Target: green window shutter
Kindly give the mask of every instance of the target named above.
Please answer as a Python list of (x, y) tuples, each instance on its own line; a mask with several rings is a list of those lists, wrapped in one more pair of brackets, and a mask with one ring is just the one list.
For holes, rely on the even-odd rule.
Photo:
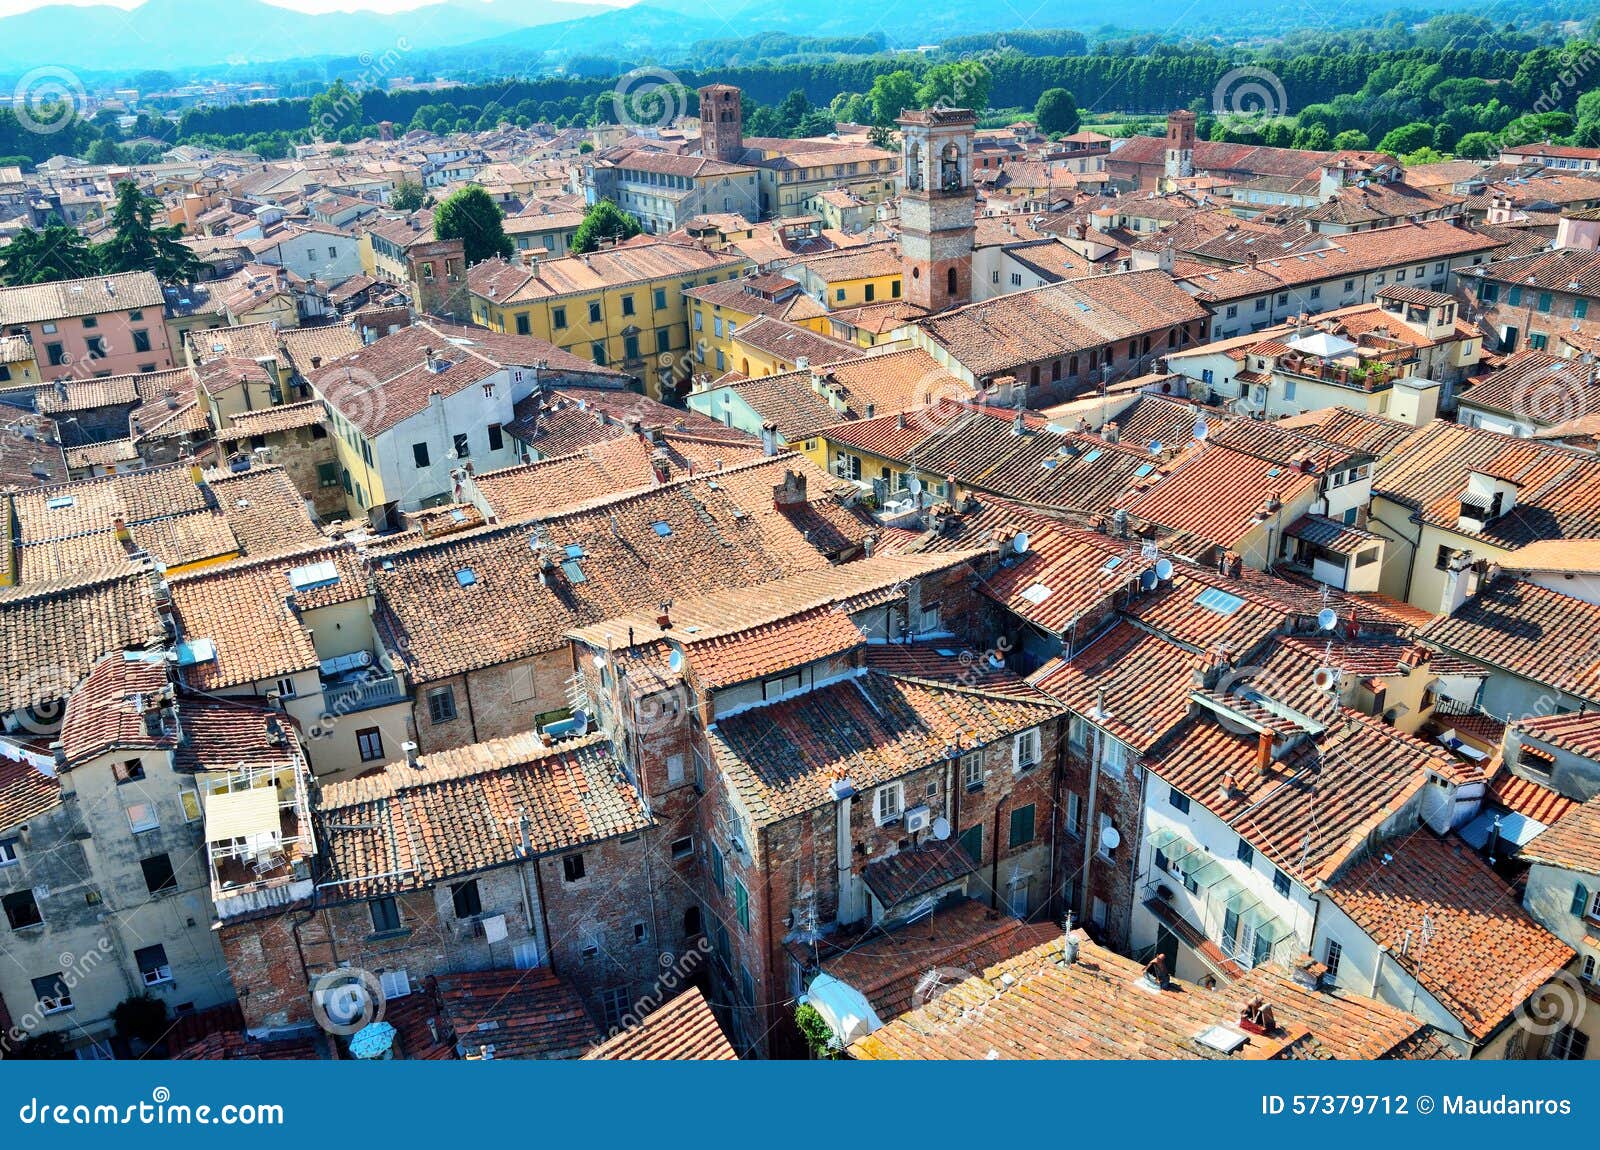
[(1014, 848), (1032, 841), (1034, 837), (1035, 806), (1031, 804), (1011, 811), (1009, 845)]
[(1580, 918), (1586, 915), (1589, 903), (1589, 893), (1586, 887), (1581, 883), (1575, 885), (1572, 903), (1570, 908), (1573, 915)]
[(983, 833), (983, 825), (979, 823), (969, 828), (960, 835), (958, 843), (975, 864), (981, 862)]
[(720, 893), (725, 891), (724, 881), (723, 856), (718, 846), (712, 842), (711, 847), (712, 875), (714, 884)]
[(736, 877), (734, 881), (734, 894), (736, 914), (741, 927), (748, 931), (750, 923), (748, 893), (742, 881)]

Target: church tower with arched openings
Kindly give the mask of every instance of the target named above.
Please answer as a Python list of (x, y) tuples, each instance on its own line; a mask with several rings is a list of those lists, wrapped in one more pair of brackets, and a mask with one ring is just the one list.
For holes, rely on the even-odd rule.
[(976, 206), (971, 164), (977, 118), (970, 109), (907, 110), (897, 121), (902, 133), (902, 183), (900, 227), (905, 299), (933, 313), (972, 301), (972, 261)]

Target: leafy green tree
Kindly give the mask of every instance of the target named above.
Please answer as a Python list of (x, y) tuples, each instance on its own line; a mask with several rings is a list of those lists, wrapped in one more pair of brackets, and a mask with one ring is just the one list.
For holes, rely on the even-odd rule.
[(796, 1025), (813, 1057), (822, 1060), (836, 1060), (842, 1056), (838, 1040), (832, 1028), (818, 1011), (809, 1004), (798, 1005), (795, 1012)]
[(181, 226), (156, 225), (154, 216), (162, 206), (160, 199), (145, 194), (132, 181), (123, 181), (116, 188), (116, 199), (110, 218), (114, 235), (98, 247), (101, 269), (106, 272), (150, 271), (161, 283), (169, 285), (192, 282), (200, 273), (202, 262), (191, 249), (179, 242), (182, 232)]
[(639, 222), (635, 217), (621, 209), (611, 200), (603, 199), (591, 207), (575, 232), (571, 247), (573, 254), (582, 254), (600, 248), (602, 239), (623, 240), (639, 234), (642, 230)]
[(1433, 140), (1433, 125), (1423, 122), (1413, 122), (1396, 128), (1387, 133), (1378, 143), (1377, 150), (1391, 155), (1400, 156), (1415, 152), (1425, 147), (1431, 147)]
[(416, 181), (402, 178), (396, 186), (390, 198), (390, 205), (397, 209), (409, 212), (416, 210), (424, 205), (426, 194), (422, 185)]
[(502, 211), (481, 186), (471, 185), (459, 190), (444, 200), (434, 212), (434, 232), (438, 239), (462, 238), (466, 259), (469, 265), (495, 257), (510, 258), (513, 250), (511, 241), (504, 231)]
[(326, 90), (311, 98), (308, 108), (311, 134), (316, 140), (335, 135), (347, 123), (361, 121), (361, 104), (359, 95), (341, 79), (337, 79)]
[(1573, 132), (1574, 128), (1573, 116), (1563, 112), (1528, 113), (1511, 121), (1502, 132), (1502, 142), (1509, 146), (1519, 146), (1551, 140), (1561, 140)]
[(1331, 145), (1334, 150), (1364, 151), (1370, 149), (1370, 140), (1365, 132), (1354, 129), (1348, 129), (1338, 133), (1333, 137)]
[(922, 108), (940, 107), (967, 108), (982, 111), (988, 107), (993, 75), (988, 65), (978, 59), (937, 65), (925, 73), (916, 93), (916, 104)]
[(27, 227), (18, 233), (9, 245), (0, 250), (0, 282), (8, 287), (83, 278), (97, 274), (99, 267), (95, 252), (81, 233), (66, 224), (48, 224), (41, 232)]
[(1034, 113), (1039, 130), (1051, 136), (1070, 134), (1077, 131), (1081, 123), (1081, 116), (1074, 96), (1066, 88), (1054, 87), (1044, 90), (1036, 103)]
[(1485, 132), (1472, 132), (1464, 135), (1456, 142), (1455, 151), (1456, 157), (1470, 159), (1488, 159), (1498, 154), (1499, 147), (1498, 142), (1493, 133)]
[(866, 97), (871, 107), (871, 119), (874, 124), (888, 128), (905, 109), (917, 106), (917, 95), (918, 85), (915, 75), (909, 70), (902, 69), (877, 75)]

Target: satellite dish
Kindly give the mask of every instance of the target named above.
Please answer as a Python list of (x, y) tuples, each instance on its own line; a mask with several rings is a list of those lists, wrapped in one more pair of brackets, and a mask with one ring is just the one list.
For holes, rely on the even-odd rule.
[(1155, 589), (1158, 584), (1158, 578), (1155, 571), (1146, 569), (1140, 576), (1139, 583), (1142, 590), (1147, 592)]
[(1209, 425), (1202, 417), (1195, 422), (1192, 431), (1193, 436), (1196, 440), (1203, 441), (1209, 436)]
[(1168, 559), (1162, 558), (1155, 564), (1154, 573), (1158, 580), (1164, 582), (1169, 580), (1173, 577), (1174, 569), (1172, 562)]
[(919, 477), (912, 475), (907, 477), (906, 484), (909, 491), (914, 495), (920, 495), (923, 486)]
[(1338, 669), (1330, 666), (1321, 666), (1314, 672), (1312, 681), (1315, 688), (1324, 691), (1332, 690), (1338, 685), (1340, 678), (1340, 673)]
[(1331, 631), (1338, 625), (1339, 619), (1337, 612), (1330, 608), (1324, 608), (1318, 613), (1317, 620), (1319, 628), (1324, 631)]
[(668, 658), (668, 666), (670, 671), (675, 674), (680, 673), (684, 665), (684, 657), (681, 651), (675, 649), (670, 654)]
[(935, 839), (942, 841), (949, 839), (951, 831), (949, 820), (941, 816), (935, 819), (932, 824), (932, 832)]
[(1114, 826), (1106, 826), (1102, 832), (1100, 838), (1102, 847), (1108, 851), (1114, 851), (1120, 844), (1120, 834)]
[(593, 656), (592, 660), (593, 664), (596, 668), (603, 668), (608, 664), (604, 653), (596, 652)]
[(1149, 442), (1148, 447), (1149, 453), (1153, 455), (1160, 455), (1163, 450), (1163, 444), (1158, 440), (1153, 439)]
[(1030, 540), (1028, 535), (1025, 531), (1017, 533), (1012, 542), (1012, 546), (1015, 553), (1019, 555), (1026, 553), (1028, 549)]

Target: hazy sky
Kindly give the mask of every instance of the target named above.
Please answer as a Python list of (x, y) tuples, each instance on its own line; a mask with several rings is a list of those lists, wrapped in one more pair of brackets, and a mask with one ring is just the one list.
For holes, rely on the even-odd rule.
[[(404, 11), (439, 0), (265, 0), (277, 6), (310, 13), (361, 10), (388, 12)], [(0, 0), (0, 17), (13, 15), (50, 4), (61, 4), (77, 6), (102, 4), (127, 9), (137, 7), (141, 0)], [(612, 6), (628, 6), (638, 0), (581, 0), (586, 3), (606, 4)], [(494, 7), (494, 0), (471, 0), (489, 7)], [(499, 0), (509, 8), (515, 8), (515, 0)]]

